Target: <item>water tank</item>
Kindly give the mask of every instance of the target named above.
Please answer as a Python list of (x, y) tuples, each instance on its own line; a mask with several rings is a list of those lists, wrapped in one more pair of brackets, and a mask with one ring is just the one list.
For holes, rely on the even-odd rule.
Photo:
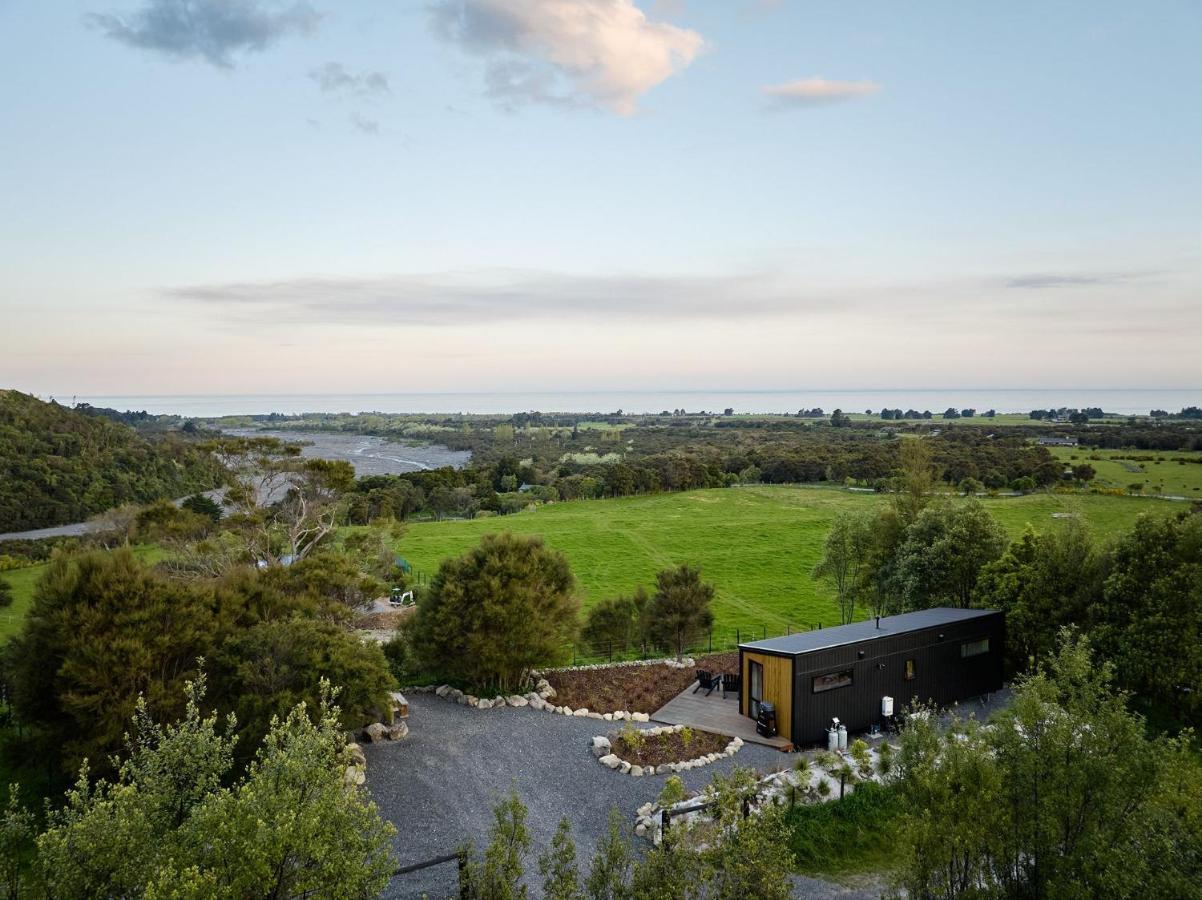
[(891, 717), (894, 712), (894, 701), (892, 696), (883, 696), (881, 704), (881, 715), (886, 718)]
[(847, 750), (848, 744), (848, 733), (845, 725), (840, 724), (838, 731), (838, 749), (841, 751)]

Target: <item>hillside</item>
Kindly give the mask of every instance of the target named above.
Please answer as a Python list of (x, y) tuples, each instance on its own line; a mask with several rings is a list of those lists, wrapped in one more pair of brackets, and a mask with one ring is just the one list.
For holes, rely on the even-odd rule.
[(217, 464), (184, 439), (172, 434), (148, 439), (127, 426), (99, 416), (90, 416), (13, 390), (0, 390), (0, 533), (72, 523), (126, 502), (146, 502), (165, 497), (175, 497), (214, 486), (221, 476)]

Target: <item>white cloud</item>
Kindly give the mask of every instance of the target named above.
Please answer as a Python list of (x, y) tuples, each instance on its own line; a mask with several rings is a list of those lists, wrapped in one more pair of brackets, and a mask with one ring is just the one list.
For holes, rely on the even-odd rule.
[(880, 91), (882, 87), (879, 83), (867, 80), (853, 81), (838, 81), (815, 77), (782, 84), (764, 86), (761, 90), (777, 107), (813, 106), (867, 97)]
[(440, 0), (431, 8), (436, 34), (486, 58), (488, 93), (502, 103), (539, 102), (563, 105), (595, 105), (624, 116), (634, 114), (640, 96), (689, 65), (706, 46), (699, 33), (663, 22), (651, 21), (631, 0)]

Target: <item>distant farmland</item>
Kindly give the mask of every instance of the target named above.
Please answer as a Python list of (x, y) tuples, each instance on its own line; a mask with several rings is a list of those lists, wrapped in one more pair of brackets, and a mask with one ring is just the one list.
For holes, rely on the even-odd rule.
[[(886, 501), (882, 495), (810, 487), (758, 486), (553, 504), (508, 517), (411, 524), (399, 547), (402, 557), (429, 576), (443, 559), (464, 552), (487, 533), (499, 531), (539, 535), (569, 558), (587, 605), (601, 598), (630, 592), (640, 584), (651, 587), (657, 570), (684, 562), (701, 565), (704, 578), (716, 584), (716, 626), (725, 629), (782, 631), (786, 628), (837, 621), (836, 608), (830, 594), (810, 577), (831, 522), (840, 509), (868, 508)], [(1082, 517), (1099, 538), (1111, 537), (1128, 528), (1141, 513), (1169, 514), (1182, 505), (1149, 499), (1072, 494), (1034, 494), (1023, 497), (987, 499), (982, 501), (1013, 537), (1029, 524), (1040, 530), (1061, 526), (1065, 515)]]

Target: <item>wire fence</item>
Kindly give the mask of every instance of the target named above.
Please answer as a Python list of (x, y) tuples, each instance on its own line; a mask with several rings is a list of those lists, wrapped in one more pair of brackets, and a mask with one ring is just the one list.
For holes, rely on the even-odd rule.
[(570, 658), (572, 666), (656, 659), (668, 656), (682, 656), (695, 657), (735, 651), (741, 644), (821, 629), (825, 623), (812, 622), (773, 628), (764, 623), (712, 629), (694, 637), (679, 647), (645, 640), (578, 642), (565, 646), (565, 657)]

